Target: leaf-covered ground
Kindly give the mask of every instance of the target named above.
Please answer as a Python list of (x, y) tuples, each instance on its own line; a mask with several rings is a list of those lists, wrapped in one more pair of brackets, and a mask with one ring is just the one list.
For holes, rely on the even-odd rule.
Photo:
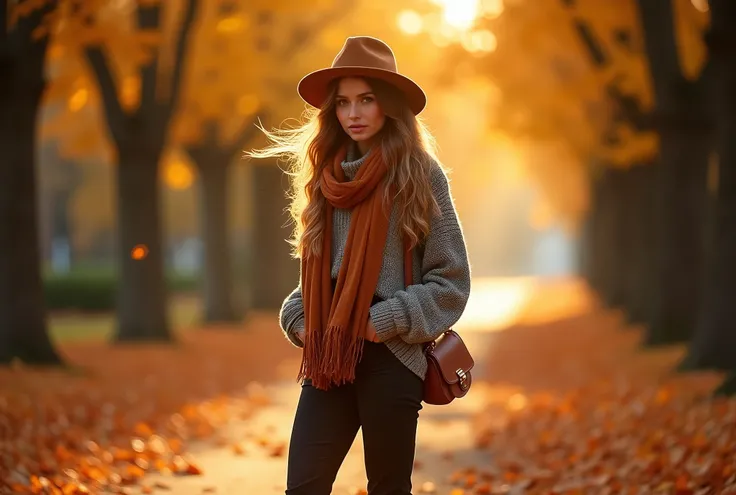
[[(463, 332), (479, 364), (471, 396), (449, 407), (425, 407), (420, 424), (414, 492), (456, 495), (520, 493), (553, 494), (677, 494), (736, 493), (736, 401), (711, 397), (722, 376), (709, 373), (678, 375), (671, 372), (683, 353), (682, 348), (641, 351), (639, 329), (625, 329), (616, 313), (592, 310), (587, 297), (575, 283), (534, 289), (514, 327), (494, 334), (469, 326)], [(17, 368), (0, 372), (0, 493), (159, 493), (232, 495), (253, 492), (245, 486), (258, 486), (257, 495), (283, 493), (286, 444), (298, 389), (293, 383), (299, 353), (284, 341), (272, 315), (253, 320), (244, 331), (195, 331), (183, 333), (180, 347), (132, 346), (114, 349), (103, 344), (76, 344), (63, 347), (68, 359), (83, 369), (75, 374)], [(335, 494), (366, 494), (362, 455), (358, 441), (347, 458), (335, 487)], [(280, 398), (261, 386), (276, 381), (286, 384)]]
[(565, 494), (652, 493), (679, 494), (736, 493), (736, 399), (712, 398), (711, 393), (722, 377), (712, 373), (678, 375), (671, 372), (685, 351), (682, 347), (643, 351), (639, 345), (641, 329), (624, 329), (617, 314), (593, 312), (550, 324), (522, 326), (497, 334), (487, 359), (487, 407), (477, 418), (477, 446), (492, 454), (492, 463), (484, 466), (466, 466), (453, 474), (457, 487), (456, 494), (513, 493)]
[(73, 372), (34, 370), (21, 366), (0, 370), (0, 493), (36, 493), (67, 494), (116, 492), (140, 493), (140, 480), (148, 473), (155, 472), (186, 476), (199, 474), (201, 468), (188, 452), (190, 443), (204, 440), (218, 443), (218, 428), (235, 418), (247, 418), (269, 401), (261, 384), (277, 377), (279, 370), (276, 365), (294, 354), (276, 326), (275, 316), (256, 317), (247, 325), (231, 329), (216, 329), (186, 332), (177, 346), (139, 345), (112, 347), (102, 343), (78, 343), (62, 346), (63, 355), (79, 368)]

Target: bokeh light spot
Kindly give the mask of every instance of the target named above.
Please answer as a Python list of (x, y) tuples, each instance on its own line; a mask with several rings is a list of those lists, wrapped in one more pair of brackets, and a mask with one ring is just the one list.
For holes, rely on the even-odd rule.
[(242, 30), (244, 23), (242, 18), (237, 16), (230, 16), (219, 21), (216, 28), (218, 32), (227, 34), (237, 32)]
[(691, 0), (692, 5), (699, 11), (704, 13), (709, 11), (709, 5), (708, 0)]
[(84, 107), (88, 100), (88, 90), (84, 88), (80, 88), (71, 96), (68, 102), (68, 107), (72, 112), (76, 112), (80, 110)]
[(148, 247), (144, 244), (137, 244), (131, 251), (131, 258), (135, 260), (142, 260), (146, 258), (148, 254)]
[(164, 180), (167, 186), (175, 190), (186, 190), (194, 183), (194, 174), (190, 166), (182, 160), (178, 159), (173, 159), (166, 162), (164, 173)]
[(397, 17), (397, 26), (405, 33), (411, 35), (419, 34), (422, 30), (423, 26), (423, 21), (421, 16), (416, 11), (410, 10), (402, 10)]
[(448, 0), (442, 2), (444, 10), (443, 16), (446, 23), (455, 28), (462, 30), (468, 29), (474, 24), (479, 12), (479, 7), (478, 0)]

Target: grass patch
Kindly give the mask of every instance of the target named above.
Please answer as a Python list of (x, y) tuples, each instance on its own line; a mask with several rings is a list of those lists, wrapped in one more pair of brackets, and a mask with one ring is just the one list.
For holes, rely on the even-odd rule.
[[(62, 343), (96, 341), (105, 341), (111, 339), (114, 333), (116, 324), (114, 312), (96, 312), (92, 313), (78, 312), (51, 312), (49, 319), (49, 331), (54, 342)], [(201, 302), (198, 297), (188, 296), (170, 297), (169, 306), (170, 323), (174, 332), (179, 333), (195, 327), (199, 324), (201, 316)]]

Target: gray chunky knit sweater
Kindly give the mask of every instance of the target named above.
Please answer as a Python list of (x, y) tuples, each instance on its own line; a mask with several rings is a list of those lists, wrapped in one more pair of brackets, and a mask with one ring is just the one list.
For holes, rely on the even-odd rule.
[[(420, 249), (414, 249), (413, 285), (404, 287), (402, 240), (396, 207), (392, 211), (382, 266), (376, 294), (384, 300), (370, 307), (370, 316), (379, 340), (385, 344), (401, 362), (423, 380), (428, 366), (421, 344), (435, 339), (445, 330), (457, 322), (465, 308), (470, 293), (470, 270), (464, 238), (451, 195), (447, 177), (436, 162), (431, 177), (432, 189), (441, 213), (432, 219), (429, 234)], [(297, 347), (304, 347), (296, 332), (304, 328), (304, 310), (300, 285), (284, 300), (280, 313), (280, 325), (287, 338)], [(335, 209), (333, 217), (332, 262), (332, 277), (337, 279), (350, 224), (350, 210)], [(342, 164), (347, 179), (353, 179), (367, 155), (357, 159), (353, 150)]]

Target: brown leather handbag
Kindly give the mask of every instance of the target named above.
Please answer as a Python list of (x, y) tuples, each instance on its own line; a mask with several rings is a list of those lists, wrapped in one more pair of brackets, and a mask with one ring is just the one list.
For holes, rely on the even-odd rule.
[(450, 329), (443, 333), (439, 338), (425, 346), (425, 353), (428, 365), (427, 373), (424, 382), (424, 395), (423, 399), (427, 404), (440, 405), (448, 404), (456, 398), (461, 398), (467, 394), (472, 383), (472, 376), (471, 371), (474, 365), (474, 360), (459, 335), (454, 330)]
[[(423, 401), (433, 405), (443, 405), (448, 404), (456, 398), (460, 398), (466, 395), (472, 383), (471, 371), (474, 365), (474, 360), (459, 335), (453, 329), (448, 329), (438, 338), (424, 345), (424, 352), (427, 359), (428, 367), (424, 382)], [(404, 261), (404, 270), (405, 286), (410, 286), (413, 280), (412, 256), (407, 256)], [(409, 245), (406, 236), (404, 240), (405, 246)], [(407, 248), (408, 253), (412, 251)]]

